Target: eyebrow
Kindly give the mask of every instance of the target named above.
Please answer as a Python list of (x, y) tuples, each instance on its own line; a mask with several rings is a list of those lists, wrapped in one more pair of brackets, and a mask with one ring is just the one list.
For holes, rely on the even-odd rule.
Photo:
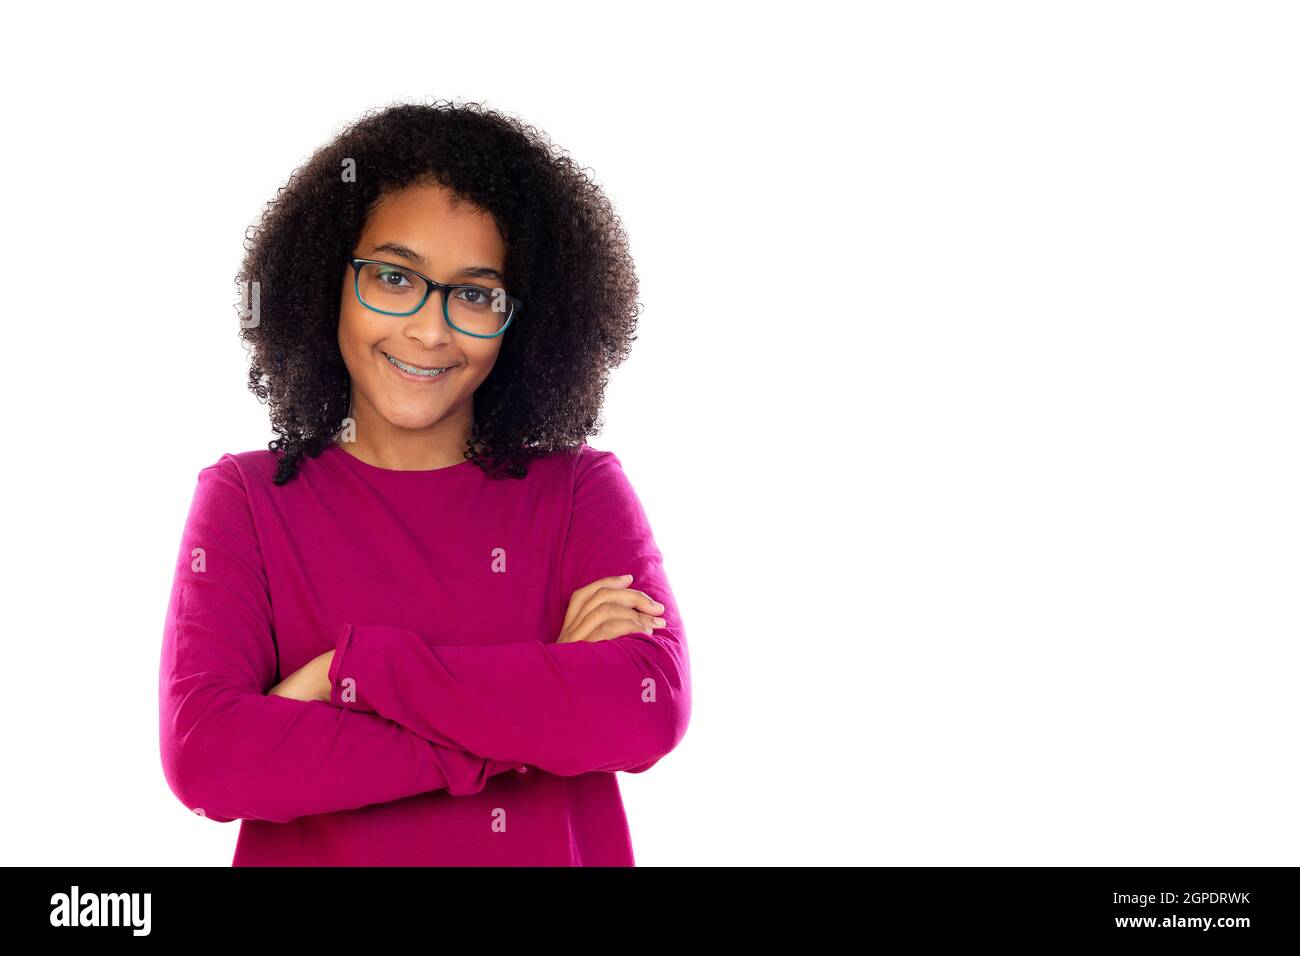
[[(416, 263), (427, 270), (429, 264), (423, 255), (398, 242), (385, 242), (372, 247), (367, 255), (371, 256), (379, 252), (384, 252), (404, 258)], [(468, 266), (455, 273), (452, 278), (463, 277), (494, 279), (504, 284), (504, 276), (496, 269), (485, 266)]]

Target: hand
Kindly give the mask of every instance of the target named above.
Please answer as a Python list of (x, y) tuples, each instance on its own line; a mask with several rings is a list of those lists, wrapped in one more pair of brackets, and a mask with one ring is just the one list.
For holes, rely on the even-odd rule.
[(625, 587), (632, 579), (631, 574), (600, 579), (572, 593), (564, 624), (557, 643), (582, 641), (597, 642), (635, 633), (651, 635), (656, 627), (665, 627), (665, 619), (655, 616), (664, 613), (664, 605), (654, 600), (643, 592)]
[(267, 694), (305, 701), (317, 700), (329, 702), (331, 687), (328, 674), (335, 652), (331, 650), (313, 659), (273, 687)]

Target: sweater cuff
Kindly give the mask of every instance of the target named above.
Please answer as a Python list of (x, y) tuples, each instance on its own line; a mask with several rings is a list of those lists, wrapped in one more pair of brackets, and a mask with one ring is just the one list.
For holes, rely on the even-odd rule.
[(330, 688), (329, 702), (335, 706), (353, 710), (374, 712), (372, 708), (364, 701), (360, 693), (360, 685), (365, 682), (356, 671), (356, 665), (360, 662), (355, 654), (350, 653), (355, 647), (355, 627), (350, 623), (344, 623), (340, 627), (332, 660), (328, 673)]

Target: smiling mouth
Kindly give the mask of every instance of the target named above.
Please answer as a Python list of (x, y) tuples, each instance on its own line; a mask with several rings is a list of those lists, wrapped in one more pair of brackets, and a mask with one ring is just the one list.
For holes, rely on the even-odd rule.
[(386, 360), (400, 370), (409, 374), (427, 378), (433, 378), (441, 375), (455, 366), (439, 368), (427, 368), (406, 363), (385, 352)]

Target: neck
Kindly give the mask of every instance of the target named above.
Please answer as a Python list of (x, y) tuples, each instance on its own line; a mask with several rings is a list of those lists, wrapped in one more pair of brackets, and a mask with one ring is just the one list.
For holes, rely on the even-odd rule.
[[(359, 408), (354, 405), (354, 411), (350, 413), (355, 422), (351, 441), (337, 441), (344, 450), (366, 463), (390, 470), (433, 470), (464, 462), (472, 425), (472, 408), (466, 407), (468, 414), (458, 411), (428, 427), (417, 429), (402, 428), (389, 422), (369, 408)], [(340, 438), (349, 437), (346, 430)]]

